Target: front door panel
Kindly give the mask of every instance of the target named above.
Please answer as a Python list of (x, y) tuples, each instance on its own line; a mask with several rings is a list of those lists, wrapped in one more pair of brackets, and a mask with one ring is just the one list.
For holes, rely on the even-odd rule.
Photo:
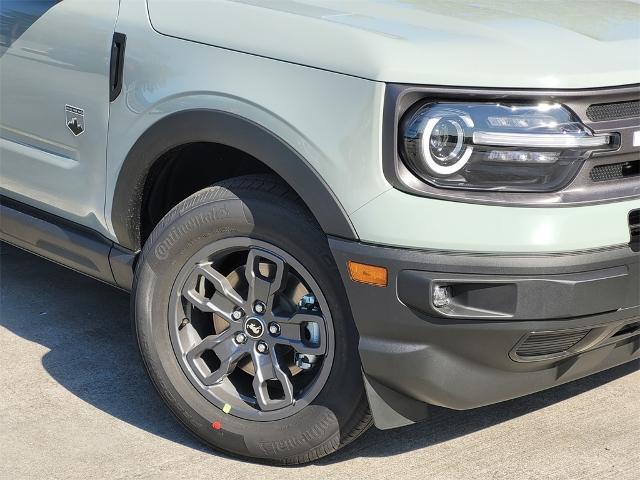
[(111, 47), (119, 0), (96, 0), (28, 1), (2, 0), (0, 7), (0, 190), (2, 194), (104, 232), (103, 223), (106, 147), (109, 106), (109, 71)]

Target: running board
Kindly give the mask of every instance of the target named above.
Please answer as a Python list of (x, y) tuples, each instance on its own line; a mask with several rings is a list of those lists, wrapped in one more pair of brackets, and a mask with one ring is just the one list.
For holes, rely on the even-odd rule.
[(15, 246), (114, 286), (127, 290), (131, 290), (135, 253), (123, 248), (95, 231), (1, 195), (0, 200), (0, 239)]

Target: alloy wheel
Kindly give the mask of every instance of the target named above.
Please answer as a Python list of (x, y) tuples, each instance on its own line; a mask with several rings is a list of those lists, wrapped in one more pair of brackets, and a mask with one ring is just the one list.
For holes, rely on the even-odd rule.
[(273, 420), (292, 415), (309, 404), (322, 388), (330, 370), (333, 358), (333, 332), (331, 315), (326, 301), (319, 287), (307, 269), (294, 258), (274, 245), (245, 237), (238, 237), (218, 241), (197, 252), (181, 271), (174, 284), (169, 307), (169, 326), (172, 345), (180, 366), (191, 382), (204, 397), (226, 413), (250, 420)]

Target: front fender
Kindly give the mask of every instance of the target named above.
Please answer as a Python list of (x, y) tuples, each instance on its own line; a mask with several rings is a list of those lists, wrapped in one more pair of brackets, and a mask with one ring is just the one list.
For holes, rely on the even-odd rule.
[(147, 175), (153, 165), (163, 154), (180, 145), (197, 142), (211, 142), (235, 148), (255, 157), (282, 177), (301, 197), (327, 234), (357, 240), (357, 235), (344, 209), (327, 184), (305, 159), (281, 139), (258, 124), (234, 114), (216, 110), (195, 109), (171, 114), (159, 120), (146, 130), (129, 151), (117, 178), (111, 215), (111, 220), (118, 244), (135, 251), (141, 248), (140, 222), (143, 193)]

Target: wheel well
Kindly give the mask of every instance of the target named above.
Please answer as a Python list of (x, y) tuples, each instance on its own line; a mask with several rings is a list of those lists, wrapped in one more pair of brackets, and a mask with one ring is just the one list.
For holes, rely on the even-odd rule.
[(242, 175), (267, 173), (279, 176), (256, 158), (232, 147), (211, 142), (196, 142), (176, 147), (164, 154), (154, 162), (146, 178), (143, 193), (140, 223), (140, 229), (142, 244), (147, 239), (155, 226), (171, 208), (192, 194), (219, 181)]
[(195, 109), (173, 113), (157, 121), (138, 138), (127, 154), (118, 173), (111, 208), (111, 221), (118, 245), (133, 251), (139, 250), (157, 222), (172, 207), (190, 194), (217, 181), (245, 174), (274, 173), (296, 192), (327, 234), (355, 240), (359, 239), (346, 212), (328, 184), (307, 160), (288, 144), (268, 130), (252, 121), (231, 113), (214, 110)]

